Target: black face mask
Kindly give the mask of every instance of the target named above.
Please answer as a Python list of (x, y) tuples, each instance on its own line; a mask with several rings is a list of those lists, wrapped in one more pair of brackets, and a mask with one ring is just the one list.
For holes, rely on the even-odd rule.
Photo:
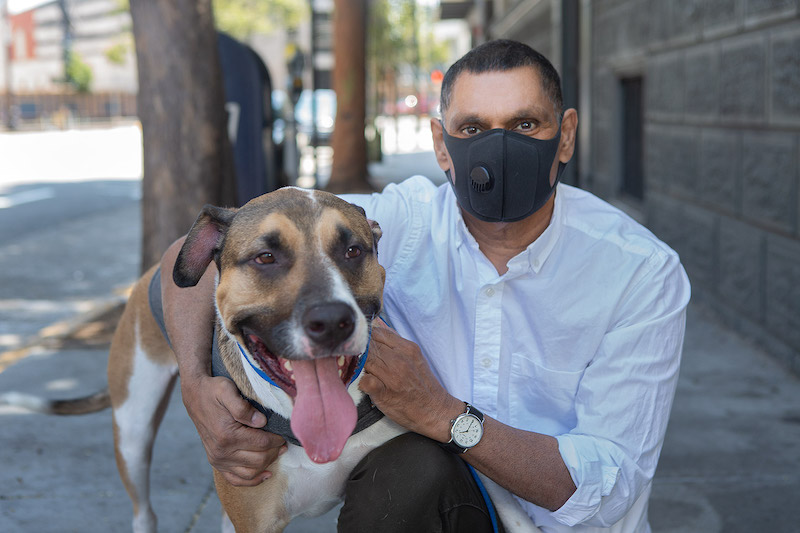
[(446, 172), (461, 207), (480, 220), (491, 222), (513, 222), (527, 217), (543, 207), (551, 196), (566, 164), (559, 162), (556, 178), (551, 187), (550, 180), (550, 170), (557, 154), (561, 132), (561, 128), (553, 139), (542, 140), (504, 129), (493, 129), (468, 138), (451, 137), (443, 128), (444, 141), (453, 163), (453, 168)]

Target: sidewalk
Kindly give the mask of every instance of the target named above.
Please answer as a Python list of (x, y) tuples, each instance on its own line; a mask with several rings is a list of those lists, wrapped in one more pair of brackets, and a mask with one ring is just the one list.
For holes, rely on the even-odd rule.
[[(690, 308), (681, 378), (651, 501), (650, 520), (655, 533), (795, 532), (800, 520), (800, 382), (765, 354), (724, 327), (706, 310), (692, 303)], [(113, 455), (110, 411), (78, 417), (50, 417), (24, 413), (0, 406), (0, 532), (9, 533), (117, 532), (130, 530), (130, 504), (117, 475)], [(219, 532), (220, 510), (201, 443), (176, 391), (158, 436), (153, 460), (152, 495), (162, 532)], [(53, 397), (79, 396), (105, 386), (106, 348), (82, 346), (63, 350), (34, 345), (0, 374), (0, 391), (17, 390)], [(371, 167), (376, 180), (395, 181), (419, 171), (443, 180), (431, 153), (387, 155), (382, 165)], [(286, 532), (335, 532), (335, 513), (317, 519), (294, 522)], [(107, 232), (115, 232), (112, 219)]]

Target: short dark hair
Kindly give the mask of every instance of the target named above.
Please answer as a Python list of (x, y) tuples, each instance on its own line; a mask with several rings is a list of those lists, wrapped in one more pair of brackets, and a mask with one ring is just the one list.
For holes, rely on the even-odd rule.
[(453, 84), (462, 72), (479, 73), (510, 70), (527, 66), (533, 67), (540, 75), (545, 94), (550, 98), (555, 110), (556, 117), (560, 120), (563, 104), (560, 78), (558, 73), (547, 58), (529, 46), (516, 41), (503, 39), (489, 41), (474, 48), (453, 64), (447, 71), (442, 82), (440, 101), (440, 108), (442, 116), (450, 105)]

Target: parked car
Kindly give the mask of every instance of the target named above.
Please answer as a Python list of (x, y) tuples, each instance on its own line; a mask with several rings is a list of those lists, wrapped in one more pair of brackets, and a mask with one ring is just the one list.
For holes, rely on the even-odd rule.
[[(320, 144), (327, 144), (333, 131), (336, 113), (336, 93), (330, 89), (319, 89), (313, 91), (307, 89), (302, 91), (295, 109), (295, 115), (299, 134), (306, 135), (310, 142), (316, 126), (317, 139)], [(312, 120), (313, 97), (316, 97), (316, 120)]]
[[(317, 102), (316, 121), (318, 143), (328, 144), (334, 126), (336, 111), (336, 96), (334, 91), (330, 89), (316, 89)], [(282, 145), (287, 131), (287, 121), (289, 117), (291, 106), (287, 94), (281, 90), (274, 90), (272, 94), (272, 105), (275, 118), (273, 132), (274, 142), (278, 145)], [(312, 115), (312, 91), (307, 89), (302, 91), (294, 110), (294, 116), (297, 123), (298, 133), (305, 137), (304, 142), (310, 142), (314, 131), (314, 124), (311, 119)]]

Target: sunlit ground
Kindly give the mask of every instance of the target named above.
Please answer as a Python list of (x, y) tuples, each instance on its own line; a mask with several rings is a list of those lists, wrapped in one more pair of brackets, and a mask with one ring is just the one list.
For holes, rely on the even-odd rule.
[[(396, 120), (392, 117), (378, 117), (375, 122), (381, 137), (382, 154), (386, 156), (429, 151), (433, 150), (429, 118), (409, 115), (402, 115)], [(300, 137), (297, 142), (300, 153), (300, 163), (298, 173), (297, 185), (303, 187), (325, 186), (329, 178), (333, 152), (329, 146), (320, 146), (315, 149), (307, 144), (306, 138)]]
[(139, 179), (142, 175), (142, 138), (140, 126), (135, 121), (112, 126), (56, 131), (0, 133), (0, 194), (3, 187), (33, 180), (50, 181), (83, 181), (97, 179)]
[[(53, 131), (0, 133), (0, 194), (9, 186), (32, 181), (83, 181), (97, 179), (142, 179), (142, 131), (137, 121), (110, 126)], [(396, 120), (392, 117), (378, 117), (375, 124), (380, 132), (383, 155), (402, 154), (434, 150), (431, 138), (430, 122), (428, 118), (405, 115)], [(328, 180), (333, 152), (329, 146), (319, 146), (315, 152), (301, 136), (298, 143), (300, 154), (297, 185), (304, 187), (324, 186)], [(36, 195), (48, 194), (46, 190), (33, 190), (14, 198), (0, 198), (1, 208), (42, 199)]]

